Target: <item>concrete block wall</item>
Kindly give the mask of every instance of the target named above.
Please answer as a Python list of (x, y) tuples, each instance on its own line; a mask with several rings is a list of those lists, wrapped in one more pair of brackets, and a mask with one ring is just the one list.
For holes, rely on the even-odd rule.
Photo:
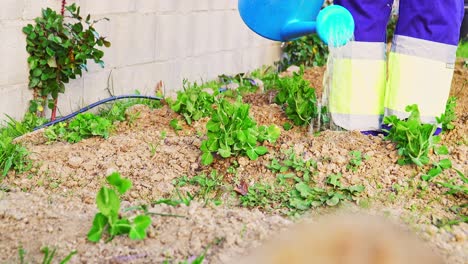
[[(166, 94), (172, 95), (182, 87), (183, 78), (195, 81), (214, 79), (220, 74), (233, 74), (254, 69), (263, 65), (270, 64), (279, 59), (280, 55), (279, 43), (266, 40), (252, 33), (243, 23), (238, 13), (236, 0), (68, 0), (67, 4), (76, 3), (81, 6), (82, 14), (91, 13), (94, 18), (108, 17), (111, 21), (102, 21), (96, 26), (97, 30), (111, 42), (112, 46), (104, 50), (105, 68), (101, 68), (90, 61), (88, 66), (89, 70), (83, 77), (72, 81), (67, 86), (67, 92), (59, 97), (59, 114), (66, 114), (95, 101), (114, 95), (128, 94), (138, 90), (143, 94), (153, 95), (158, 82), (163, 81)], [(0, 54), (0, 119), (4, 119), (5, 113), (20, 120), (27, 109), (32, 94), (28, 87), (28, 69), (25, 36), (22, 32), (22, 27), (33, 22), (34, 17), (39, 16), (42, 8), (50, 7), (59, 12), (61, 0), (0, 0), (0, 38), (2, 45)]]

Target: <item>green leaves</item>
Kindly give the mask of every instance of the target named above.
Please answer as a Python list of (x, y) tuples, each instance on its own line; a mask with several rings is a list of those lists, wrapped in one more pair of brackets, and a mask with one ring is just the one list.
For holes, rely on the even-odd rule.
[(438, 123), (442, 124), (442, 127), (443, 131), (451, 130), (455, 128), (454, 124), (452, 122), (456, 120), (457, 116), (455, 110), (456, 108), (457, 98), (453, 96), (449, 98), (447, 102), (445, 111), (440, 117), (436, 118)]
[(326, 63), (328, 55), (328, 46), (321, 41), (317, 34), (309, 34), (309, 35), (294, 40), (286, 43), (283, 51), (287, 56), (280, 61), (279, 66), (281, 71), (283, 71), (291, 65), (302, 65), (307, 67), (324, 66)]
[(84, 139), (89, 138), (95, 136), (100, 136), (107, 139), (109, 136), (112, 125), (111, 121), (105, 118), (96, 115), (92, 113), (83, 113), (78, 115), (67, 125), (58, 124), (51, 127), (46, 130), (45, 135), (49, 140), (56, 140), (63, 139), (71, 143), (76, 143)]
[(172, 110), (182, 115), (185, 119), (186, 123), (190, 125), (193, 121), (197, 121), (202, 118), (210, 115), (213, 109), (212, 108), (215, 99), (214, 98), (215, 91), (213, 91), (213, 94), (208, 93), (202, 86), (199, 86), (195, 83), (191, 85), (188, 81), (184, 80), (184, 87), (183, 91), (177, 91), (177, 98), (175, 101), (167, 100)]
[(97, 206), (103, 215), (108, 216), (118, 213), (120, 208), (120, 200), (116, 193), (113, 189), (105, 188), (107, 187), (102, 187), (98, 193), (96, 199)]
[(433, 136), (436, 129), (436, 125), (426, 124), (422, 124), (420, 120), (420, 114), (417, 105), (411, 105), (406, 107), (406, 111), (410, 113), (410, 115), (407, 120), (400, 120), (395, 116), (389, 116), (384, 118), (384, 124), (392, 126), (385, 138), (397, 143), (398, 154), (403, 157), (397, 162), (401, 165), (413, 163), (419, 166), (427, 165), (430, 161), (428, 156), (429, 150), (441, 139), (437, 136)]
[(108, 183), (115, 187), (119, 192), (122, 195), (129, 189), (132, 187), (132, 184), (130, 180), (129, 179), (121, 178), (120, 174), (116, 172), (115, 172), (110, 175), (107, 178)]
[(108, 232), (111, 240), (115, 236), (125, 234), (129, 234), (130, 239), (137, 240), (144, 239), (146, 236), (146, 230), (151, 224), (151, 218), (146, 215), (138, 215), (132, 221), (119, 215), (120, 207), (120, 198), (117, 192), (121, 195), (125, 193), (131, 188), (132, 184), (130, 180), (122, 177), (119, 173), (115, 172), (108, 176), (106, 179), (111, 188), (103, 186), (97, 194), (96, 201), (97, 206), (100, 212), (95, 215), (92, 226), (87, 236), (89, 241), (94, 242), (99, 242), (104, 232)]
[(303, 69), (301, 69), (300, 73), (294, 73), (292, 77), (285, 77), (278, 80), (279, 92), (275, 98), (275, 102), (283, 107), (288, 118), (297, 126), (302, 126), (310, 124), (314, 118), (317, 118), (319, 113), (315, 91), (303, 77)]
[(19, 172), (23, 172), (31, 167), (31, 162), (28, 158), (29, 153), (26, 148), (18, 144), (13, 143), (13, 138), (7, 134), (7, 129), (0, 134), (0, 181), (5, 177), (10, 169), (14, 169)]
[(207, 131), (207, 139), (202, 142), (201, 149), (203, 153), (202, 158), (202, 165), (210, 165), (214, 159), (212, 152), (217, 152), (221, 157), (226, 158), (239, 154), (246, 155), (252, 160), (256, 160), (259, 156), (264, 155), (268, 152), (267, 148), (263, 146), (258, 146), (258, 144), (266, 140), (270, 142), (275, 142), (280, 134), (280, 130), (275, 124), (268, 127), (262, 126), (257, 126), (256, 122), (249, 116), (250, 105), (244, 104), (239, 100), (233, 103), (222, 98), (215, 100), (215, 106), (211, 118), (206, 125)]
[(130, 229), (129, 236), (132, 240), (141, 240), (145, 238), (146, 238), (146, 232), (147, 228), (151, 225), (151, 219), (149, 216), (143, 215), (138, 215), (134, 220), (133, 224), (132, 224)]
[[(29, 24), (23, 28), (23, 33), (26, 34), (26, 49), (30, 56), (28, 59), (30, 70), (29, 87), (35, 90), (35, 92), (41, 96), (57, 99), (59, 93), (65, 92), (64, 84), (82, 74), (82, 68), (86, 68), (87, 61), (91, 59), (98, 63), (102, 63), (103, 52), (95, 47), (98, 46), (110, 46), (110, 43), (98, 35), (93, 26), (96, 21), (84, 20), (79, 14), (79, 7), (72, 5), (66, 8), (69, 13), (68, 18), (65, 22), (64, 17), (53, 10), (49, 8), (42, 10), (42, 16), (35, 19), (35, 24)], [(44, 100), (42, 107), (46, 106)]]
[(94, 218), (92, 226), (90, 231), (89, 231), (87, 236), (89, 241), (94, 242), (98, 242), (101, 238), (107, 224), (108, 224), (108, 220), (106, 216), (105, 215), (101, 213), (97, 213)]
[(291, 197), (289, 205), (293, 208), (302, 211), (310, 209), (312, 207), (325, 206), (323, 205), (332, 206), (337, 206), (341, 202), (345, 200), (352, 201), (354, 196), (364, 191), (364, 185), (359, 185), (344, 187), (340, 181), (342, 174), (333, 174), (326, 178), (326, 182), (331, 188), (324, 189), (315, 187), (311, 187), (305, 182), (301, 181), (295, 185), (295, 189), (292, 190), (290, 195)]

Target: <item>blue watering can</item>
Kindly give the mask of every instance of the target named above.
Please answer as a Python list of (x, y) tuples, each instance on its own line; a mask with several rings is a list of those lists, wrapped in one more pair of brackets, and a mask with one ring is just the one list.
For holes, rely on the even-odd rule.
[(337, 47), (342, 46), (349, 42), (352, 38), (354, 33), (354, 20), (350, 12), (342, 6), (336, 5), (331, 5), (321, 10), (324, 0), (238, 0), (238, 8), (241, 16), (246, 25), (252, 30), (263, 37), (271, 40), (280, 41), (289, 41), (302, 36), (317, 32), (320, 38), (328, 45)]

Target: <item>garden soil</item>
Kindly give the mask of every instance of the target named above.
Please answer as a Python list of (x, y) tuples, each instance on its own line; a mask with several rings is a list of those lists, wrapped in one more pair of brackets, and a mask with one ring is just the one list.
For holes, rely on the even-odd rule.
[[(276, 144), (264, 143), (271, 151), (254, 162), (242, 157), (222, 160), (218, 158), (211, 167), (202, 166), (200, 160), (200, 148), (207, 120), (200, 120), (191, 126), (183, 125), (183, 130), (176, 132), (168, 125), (173, 118), (182, 119), (167, 107), (151, 110), (145, 106), (137, 105), (128, 110), (128, 116), (139, 116), (120, 123), (108, 139), (91, 138), (75, 144), (60, 142), (48, 143), (41, 131), (27, 135), (19, 139), (30, 151), (35, 165), (31, 171), (21, 174), (10, 172), (0, 186), (0, 263), (19, 263), (19, 248), (25, 248), (27, 261), (38, 263), (42, 258), (41, 247), (57, 248), (57, 259), (64, 257), (74, 249), (78, 252), (69, 263), (160, 263), (167, 259), (171, 263), (194, 258), (206, 252), (206, 263), (226, 263), (250, 252), (277, 233), (297, 221), (312, 221), (337, 209), (317, 209), (311, 211), (298, 220), (275, 211), (262, 211), (240, 206), (233, 189), (241, 182), (251, 185), (257, 182), (275, 182), (275, 175), (266, 167), (272, 158), (280, 158), (286, 150), (291, 149), (302, 158), (316, 160), (317, 166), (316, 181), (321, 184), (330, 173), (343, 173), (343, 184), (363, 184), (367, 189), (354, 203), (343, 204), (342, 208), (363, 214), (381, 215), (393, 220), (417, 235), (448, 263), (468, 263), (468, 225), (463, 223), (451, 228), (437, 228), (434, 224), (437, 220), (456, 217), (449, 207), (467, 203), (467, 197), (444, 195), (445, 190), (430, 182), (425, 191), (418, 189), (420, 172), (429, 169), (396, 165), (398, 156), (394, 145), (380, 137), (366, 136), (356, 132), (325, 131), (318, 134), (310, 134), (307, 128), (295, 128), (282, 133)], [(105, 182), (105, 177), (116, 170), (133, 181), (133, 187), (123, 198), (122, 208), (148, 204), (148, 210), (154, 213), (147, 240), (132, 241), (126, 237), (117, 237), (110, 242), (90, 243), (86, 237), (97, 209), (95, 203), (96, 193)], [(224, 203), (216, 206), (212, 202), (194, 201), (188, 206), (149, 205), (159, 199), (172, 197), (175, 191), (174, 180), (184, 175), (190, 177), (204, 173), (208, 174), (213, 168), (224, 175), (224, 192), (217, 194)], [(455, 71), (452, 94), (458, 96), (456, 129), (442, 136), (444, 144), (448, 145), (453, 166), (467, 174), (468, 96), (467, 92), (468, 70), (459, 66)], [(245, 95), (244, 100), (252, 105), (251, 114), (260, 125), (276, 124), (281, 127), (287, 120), (280, 107), (272, 103), (275, 93)], [(348, 170), (349, 151), (358, 150), (369, 157), (355, 172)], [(324, 68), (307, 69), (305, 76), (320, 93)], [(237, 165), (236, 175), (225, 172), (231, 165)], [(455, 170), (449, 170), (443, 177), (455, 177)]]

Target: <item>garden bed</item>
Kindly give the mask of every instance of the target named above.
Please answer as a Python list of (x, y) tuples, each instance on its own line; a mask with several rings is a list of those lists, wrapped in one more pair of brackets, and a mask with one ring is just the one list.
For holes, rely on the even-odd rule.
[[(36, 165), (31, 171), (21, 174), (11, 171), (0, 185), (0, 227), (2, 234), (0, 241), (0, 262), (18, 262), (20, 245), (27, 251), (27, 259), (38, 261), (41, 257), (40, 248), (44, 246), (56, 247), (58, 257), (63, 257), (73, 250), (78, 252), (70, 263), (159, 263), (165, 260), (182, 261), (201, 255), (209, 247), (206, 253), (206, 263), (223, 263), (245, 253), (295, 221), (281, 209), (259, 209), (239, 205), (238, 197), (242, 195), (242, 187), (264, 182), (273, 184), (278, 174), (268, 168), (274, 159), (283, 160), (293, 153), (302, 159), (316, 162), (314, 180), (321, 185), (330, 174), (342, 174), (341, 182), (346, 186), (363, 185), (366, 190), (341, 206), (353, 210), (362, 210), (370, 214), (384, 215), (404, 223), (413, 230), (450, 263), (464, 263), (468, 257), (468, 225), (464, 223), (448, 228), (438, 228), (434, 224), (437, 220), (457, 218), (450, 207), (468, 203), (465, 196), (444, 195), (445, 189), (429, 183), (424, 190), (419, 189), (421, 169), (413, 165), (400, 166), (396, 163), (398, 155), (394, 144), (380, 137), (366, 136), (356, 132), (325, 131), (318, 134), (309, 134), (307, 128), (295, 127), (287, 131), (282, 126), (288, 119), (280, 107), (273, 103), (274, 94), (270, 92), (245, 95), (243, 100), (251, 105), (250, 113), (260, 125), (275, 124), (281, 128), (281, 135), (275, 144), (265, 143), (270, 152), (254, 161), (245, 157), (217, 158), (211, 166), (202, 166), (200, 146), (206, 131), (206, 117), (189, 126), (182, 122), (182, 118), (167, 106), (153, 110), (143, 105), (137, 105), (127, 110), (127, 116), (138, 116), (119, 123), (108, 139), (90, 138), (75, 144), (62, 142), (48, 143), (40, 132), (21, 138)], [(142, 241), (133, 241), (126, 237), (117, 237), (108, 243), (100, 242), (96, 244), (86, 241), (96, 211), (95, 198), (107, 175), (116, 171), (133, 182), (133, 187), (124, 197), (122, 208), (144, 204), (149, 205), (149, 211), (166, 215), (154, 215), (152, 224), (148, 231), (148, 238)], [(468, 97), (467, 92), (468, 73), (466, 68), (457, 67), (451, 93), (458, 98), (456, 128), (442, 136), (442, 142), (448, 146), (453, 167), (467, 174)], [(182, 176), (210, 175), (213, 169), (223, 176), (219, 189), (204, 200), (195, 200), (189, 205), (172, 206), (164, 204), (150, 205), (155, 201), (166, 198), (173, 198), (179, 183), (181, 192), (196, 192), (199, 187), (180, 184)], [(323, 68), (310, 68), (304, 75), (320, 90)], [(349, 166), (352, 151), (366, 157), (361, 164), (350, 170)], [(313, 217), (329, 212), (329, 208), (320, 208), (306, 213), (303, 217)], [(175, 117), (181, 120), (182, 130), (176, 132), (169, 124)], [(444, 171), (444, 177), (457, 176), (454, 170)], [(461, 213), (467, 215), (466, 207)]]

